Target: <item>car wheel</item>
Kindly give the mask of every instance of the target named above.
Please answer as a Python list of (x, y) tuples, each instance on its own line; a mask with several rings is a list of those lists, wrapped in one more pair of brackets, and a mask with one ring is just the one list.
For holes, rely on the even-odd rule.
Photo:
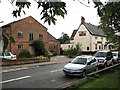
[(113, 64), (113, 60), (111, 63), (111, 67)]
[(99, 70), (98, 66), (97, 66), (94, 71), (98, 71)]
[(86, 73), (85, 69), (82, 73), (82, 77), (85, 77), (86, 75)]
[(107, 63), (105, 63), (104, 66), (105, 69), (107, 67)]

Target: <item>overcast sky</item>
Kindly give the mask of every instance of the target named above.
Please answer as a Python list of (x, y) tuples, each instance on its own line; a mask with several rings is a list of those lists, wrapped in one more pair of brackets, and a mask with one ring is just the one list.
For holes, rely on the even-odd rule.
[[(48, 32), (54, 36), (55, 38), (59, 38), (60, 37), (62, 32), (67, 33), (70, 37), (74, 29), (78, 29), (79, 26), (81, 22), (81, 17), (82, 15), (85, 19), (85, 22), (90, 23), (96, 25), (98, 25), (100, 20), (98, 19), (100, 19), (98, 15), (97, 14), (97, 10), (98, 9), (94, 8), (94, 5), (91, 0), (90, 4), (88, 4), (87, 3), (88, 0), (84, 0), (84, 1), (82, 0), (83, 3), (86, 4), (87, 6), (81, 4), (81, 3), (78, 2), (78, 0), (64, 0), (66, 3), (67, 14), (64, 19), (61, 17), (57, 17), (57, 20), (56, 25), (51, 24), (50, 26), (46, 23), (44, 23), (44, 20), (40, 20), (41, 16), (40, 15), (40, 9), (37, 9), (37, 3), (34, 2), (35, 1), (31, 2), (31, 6), (30, 9), (25, 9), (26, 13), (26, 15), (22, 14), (20, 15), (22, 16), (17, 18), (12, 16), (12, 12), (15, 8), (10, 4), (8, 0), (2, 0), (0, 4), (0, 22), (3, 21), (4, 21), (4, 23), (0, 23), (0, 26), (4, 25), (11, 22), (21, 19), (26, 17), (31, 16), (37, 20), (47, 28), (48, 28)], [(88, 6), (89, 6), (90, 7), (86, 7)]]

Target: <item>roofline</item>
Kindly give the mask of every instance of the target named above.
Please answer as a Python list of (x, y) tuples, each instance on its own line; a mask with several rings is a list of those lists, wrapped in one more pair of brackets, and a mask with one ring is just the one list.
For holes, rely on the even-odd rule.
[[(106, 37), (106, 35), (102, 35), (94, 34), (89, 30), (85, 24), (83, 24), (87, 29), (90, 33), (91, 35), (102, 36)], [(95, 25), (94, 24), (94, 26), (95, 26)]]
[(29, 17), (33, 18), (33, 19), (43, 26), (47, 31), (49, 29), (47, 28), (39, 22), (34, 18), (32, 16), (28, 16), (24, 18), (19, 20), (14, 21), (0, 27), (5, 27), (17, 22), (21, 21)]
[[(92, 33), (85, 25), (86, 24), (80, 24), (78, 28), (77, 30), (76, 28), (77, 32), (81, 25), (84, 25), (85, 26), (91, 35), (100, 36), (106, 37), (106, 35), (102, 35), (92, 34)], [(74, 37), (76, 35), (75, 33)], [(94, 26), (95, 26), (95, 25), (94, 24)]]

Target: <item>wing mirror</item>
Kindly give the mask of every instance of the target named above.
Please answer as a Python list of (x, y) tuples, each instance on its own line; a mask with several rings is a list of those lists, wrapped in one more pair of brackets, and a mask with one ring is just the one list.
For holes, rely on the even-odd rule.
[(71, 63), (71, 61), (68, 62)]

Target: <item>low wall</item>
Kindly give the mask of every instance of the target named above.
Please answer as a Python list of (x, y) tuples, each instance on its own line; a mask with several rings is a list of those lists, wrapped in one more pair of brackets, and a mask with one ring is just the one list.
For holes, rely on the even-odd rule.
[(37, 63), (50, 61), (50, 59), (48, 58), (46, 59), (23, 59), (9, 60), (2, 60), (1, 64), (2, 63), (1, 65), (3, 66), (14, 65), (26, 64), (31, 63)]

